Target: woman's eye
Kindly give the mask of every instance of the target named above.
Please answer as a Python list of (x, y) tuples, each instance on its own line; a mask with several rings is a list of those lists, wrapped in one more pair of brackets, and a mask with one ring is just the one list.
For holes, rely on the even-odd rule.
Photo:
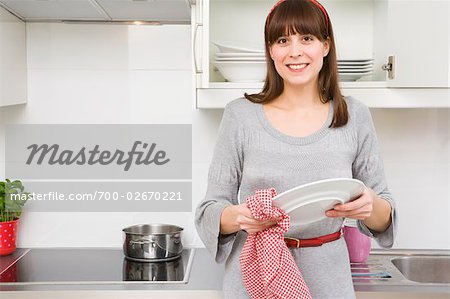
[(278, 44), (285, 44), (287, 41), (287, 39), (283, 37), (281, 39), (280, 37), (277, 41)]
[(303, 39), (305, 41), (312, 41), (313, 39), (313, 37), (311, 36), (304, 36)]

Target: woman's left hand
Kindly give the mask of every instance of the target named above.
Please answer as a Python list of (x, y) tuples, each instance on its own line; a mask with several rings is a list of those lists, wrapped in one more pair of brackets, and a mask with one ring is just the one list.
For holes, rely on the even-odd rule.
[(335, 205), (333, 209), (326, 212), (326, 216), (334, 218), (343, 218), (341, 217), (363, 220), (371, 216), (373, 208), (373, 203), (376, 196), (375, 192), (370, 188), (366, 187), (361, 196), (354, 200), (344, 204), (339, 204)]

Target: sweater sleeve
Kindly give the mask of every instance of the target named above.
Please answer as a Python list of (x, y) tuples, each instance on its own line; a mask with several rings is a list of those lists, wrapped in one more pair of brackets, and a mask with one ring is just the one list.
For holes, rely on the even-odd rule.
[(378, 233), (371, 230), (360, 220), (357, 221), (359, 230), (366, 235), (374, 238), (381, 247), (388, 248), (392, 247), (396, 232), (397, 220), (395, 204), (386, 182), (384, 171), (383, 163), (379, 153), (378, 144), (372, 118), (369, 109), (365, 106), (361, 104), (355, 110), (355, 114), (358, 145), (357, 154), (352, 166), (353, 173), (353, 177), (362, 181), (368, 187), (372, 188), (379, 197), (387, 200), (391, 207), (391, 224), (384, 232)]
[(223, 209), (228, 206), (234, 204), (238, 204), (238, 192), (241, 180), (243, 156), (242, 143), (242, 129), (235, 117), (228, 104), (224, 111), (214, 152), (208, 175), (208, 184), (206, 194), (202, 202), (198, 205), (195, 215), (195, 222), (198, 233), (205, 246), (215, 258), (216, 263), (221, 263), (225, 262), (231, 251), (236, 234), (226, 235), (220, 235), (220, 219)]

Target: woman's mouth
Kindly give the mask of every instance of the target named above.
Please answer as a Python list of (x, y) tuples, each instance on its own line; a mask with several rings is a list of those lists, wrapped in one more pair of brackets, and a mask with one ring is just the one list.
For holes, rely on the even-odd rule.
[(308, 63), (303, 63), (299, 64), (287, 64), (286, 66), (290, 69), (294, 71), (298, 71), (302, 70), (308, 66), (310, 64)]

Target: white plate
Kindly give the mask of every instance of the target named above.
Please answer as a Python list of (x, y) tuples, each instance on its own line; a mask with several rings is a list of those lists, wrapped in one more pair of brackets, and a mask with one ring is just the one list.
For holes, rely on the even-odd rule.
[(360, 70), (362, 71), (358, 70), (339, 70), (338, 73), (341, 74), (352, 74), (367, 75), (372, 73), (372, 70)]
[(362, 74), (368, 74), (372, 73), (373, 69), (360, 69), (362, 70), (354, 69), (339, 69), (338, 72), (340, 74), (352, 73), (357, 74), (355, 73)]
[(337, 61), (338, 65), (363, 65), (374, 64), (374, 62), (372, 61)]
[(227, 58), (223, 57), (216, 57), (216, 61), (265, 61), (265, 57), (260, 57), (262, 58), (256, 57), (238, 57), (232, 58), (234, 57)]
[(213, 44), (217, 46), (221, 52), (233, 53), (237, 52), (256, 53), (262, 53), (265, 51), (264, 50), (253, 45), (250, 45), (238, 44), (234, 42), (225, 42), (219, 41), (221, 42), (213, 42)]
[(373, 70), (373, 66), (361, 66), (363, 67), (357, 66), (338, 66), (338, 70), (341, 71), (353, 71), (351, 70), (360, 71), (369, 71)]
[(336, 179), (326, 179), (303, 185), (293, 188), (282, 193), (273, 198), (273, 205), (282, 209), (290, 215), (292, 225), (298, 226), (307, 224), (322, 220), (327, 218), (325, 211), (332, 209), (335, 204), (340, 203), (345, 203), (354, 199), (361, 195), (366, 186), (360, 181), (355, 179), (341, 178)]
[(368, 63), (364, 64), (358, 63), (338, 63), (338, 67), (368, 67), (372, 66), (373, 68), (373, 63)]
[(342, 62), (346, 63), (347, 62), (357, 62), (362, 63), (373, 62), (374, 59), (373, 58), (369, 58), (365, 59), (361, 58), (362, 59), (338, 59), (338, 63)]
[(263, 53), (225, 53), (217, 52), (216, 55), (216, 57), (221, 58), (232, 58), (236, 57), (239, 58), (243, 58), (250, 57), (265, 58), (265, 54)]

